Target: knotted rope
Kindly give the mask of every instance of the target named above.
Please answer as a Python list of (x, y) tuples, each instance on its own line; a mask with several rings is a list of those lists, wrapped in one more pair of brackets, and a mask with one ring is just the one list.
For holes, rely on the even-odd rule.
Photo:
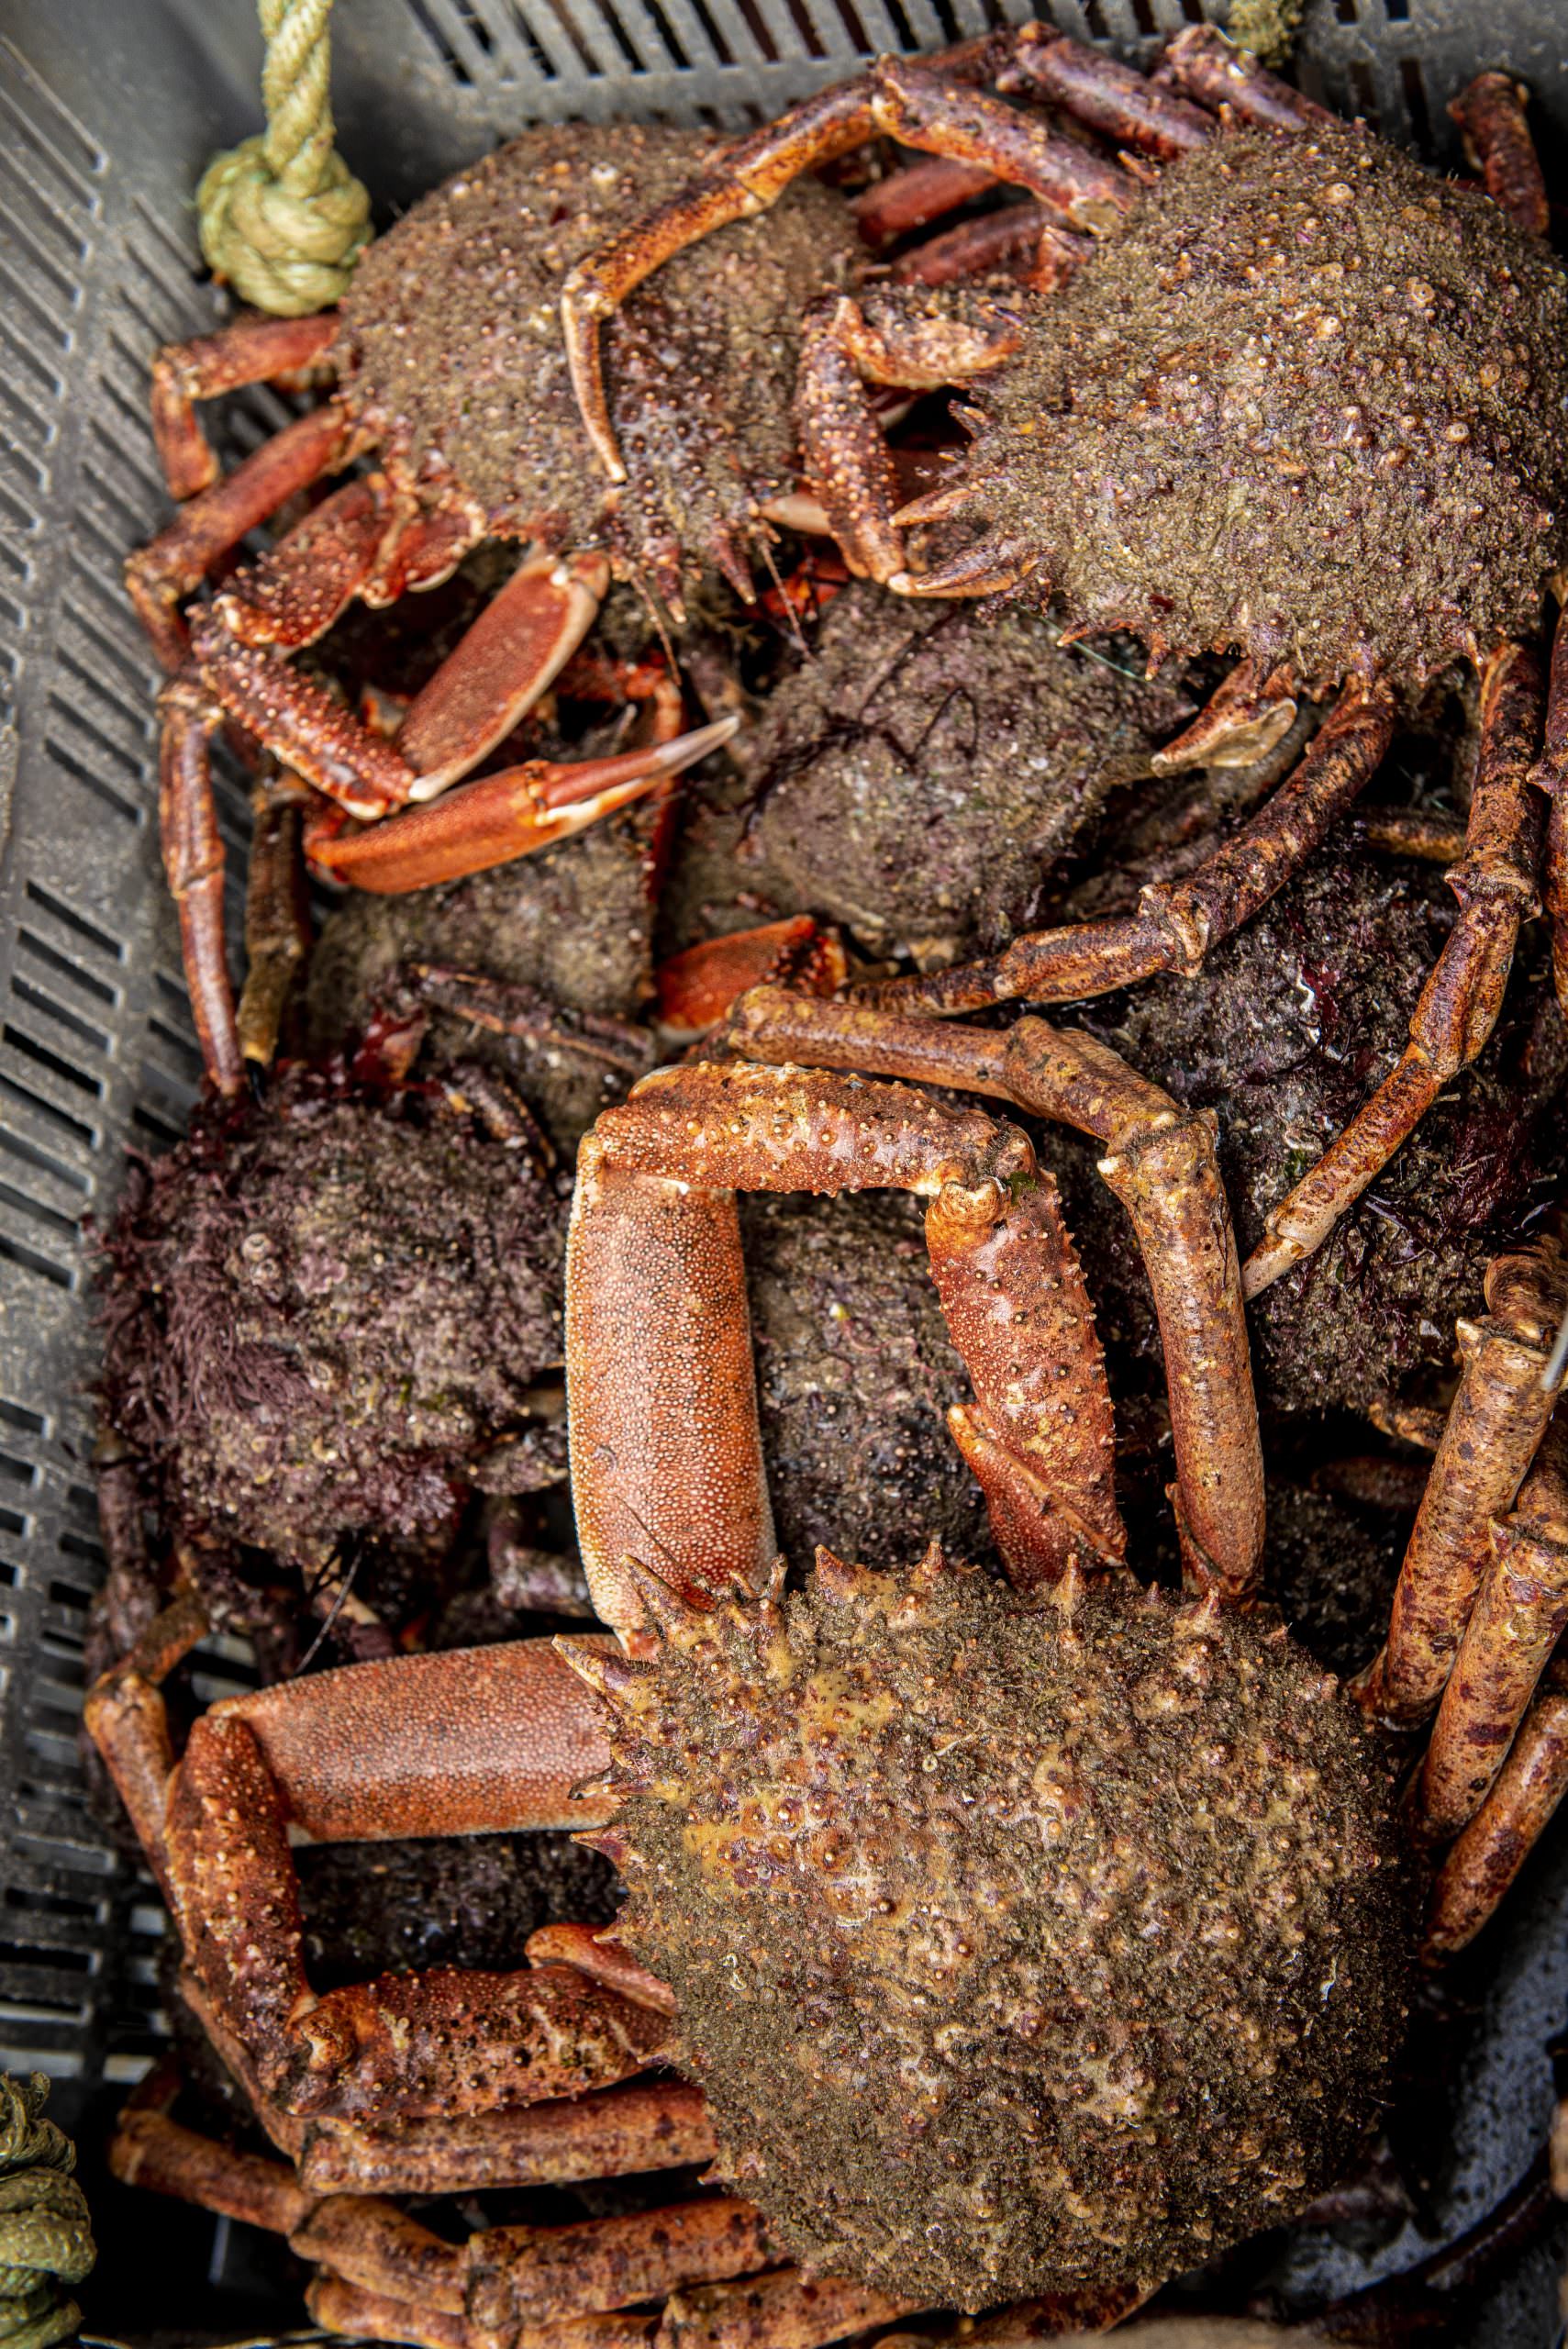
[(72, 2176), (74, 2148), (56, 2125), (41, 2117), (50, 2084), (41, 2073), (21, 2082), (0, 2074), (0, 2349), (47, 2349), (74, 2334), (81, 2321), (81, 2309), (60, 2288), (79, 2283), (90, 2272), (95, 2257), (85, 2198)]
[(359, 254), (370, 239), (370, 197), (336, 151), (329, 96), (329, 0), (257, 0), (266, 51), (261, 79), (267, 129), (212, 161), (195, 195), (202, 250), (216, 276), (231, 284), (242, 300), (278, 316), (303, 316), (331, 306), (341, 298)]

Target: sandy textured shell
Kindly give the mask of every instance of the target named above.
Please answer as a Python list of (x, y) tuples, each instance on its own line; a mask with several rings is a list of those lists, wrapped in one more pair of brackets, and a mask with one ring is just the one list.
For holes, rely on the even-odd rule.
[(995, 536), (1032, 548), (1077, 622), (1126, 627), (1182, 650), (1236, 647), (1322, 684), (1370, 668), (1416, 678), (1535, 628), (1548, 572), (1563, 559), (1568, 484), (1568, 284), (1555, 260), (1484, 196), (1440, 183), (1362, 130), (1327, 127), (1309, 137), (1234, 132), (1173, 166), (1058, 296), (1042, 301), (1020, 361), (975, 389), (985, 417), (970, 467)]
[(684, 2057), (703, 2080), (734, 2171), (796, 2254), (918, 2299), (972, 2309), (1014, 2296), (1166, 2276), (1296, 2211), (1342, 2166), (1376, 2108), (1399, 2030), (1408, 1949), (1407, 1915), (1382, 1761), (1337, 1687), (1268, 1624), (1140, 1592), (1130, 1581), (1036, 1612), (934, 1552), (912, 1574), (874, 1576), (826, 1557), (805, 1597), (672, 1620), (662, 1663), (618, 1694), (611, 1743), (628, 1794), (614, 1833), (632, 1887), (624, 1933), (677, 1990)]
[(398, 472), (437, 484), (443, 475), (484, 509), (492, 531), (517, 537), (548, 533), (574, 547), (606, 542), (635, 567), (670, 541), (700, 561), (722, 535), (751, 536), (753, 503), (793, 483), (791, 413), (802, 306), (847, 273), (857, 240), (842, 200), (806, 179), (762, 218), (706, 239), (656, 274), (612, 321), (605, 336), (611, 405), (634, 484), (615, 492), (588, 445), (569, 380), (558, 312), (562, 280), (577, 261), (631, 219), (668, 198), (702, 167), (719, 142), (704, 132), (622, 124), (612, 130), (580, 125), (538, 127), (443, 184), (366, 252), (343, 308), (343, 398)]

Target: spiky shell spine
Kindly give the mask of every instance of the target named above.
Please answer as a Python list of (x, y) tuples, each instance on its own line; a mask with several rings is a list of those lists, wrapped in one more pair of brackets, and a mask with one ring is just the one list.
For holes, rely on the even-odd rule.
[(664, 1642), (655, 1664), (578, 1658), (608, 1699), (619, 1818), (604, 1839), (632, 1887), (618, 1933), (678, 1994), (683, 2064), (703, 2081), (731, 2176), (761, 2202), (779, 2240), (806, 2263), (931, 2302), (974, 2309), (1009, 2297), (1165, 2277), (1298, 2210), (1341, 2168), (1376, 2108), (1401, 2026), (1410, 1928), (1382, 1758), (1338, 1689), (1273, 1627), (1118, 1581), (1031, 1608), (933, 1548), (910, 1573), (875, 1575), (820, 1553), (812, 1586), (688, 1612), (643, 1578)]

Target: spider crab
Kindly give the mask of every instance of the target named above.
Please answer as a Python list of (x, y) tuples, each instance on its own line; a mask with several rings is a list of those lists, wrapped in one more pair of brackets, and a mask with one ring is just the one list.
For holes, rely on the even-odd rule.
[[(1568, 1487), (1546, 1430), (1556, 1389), (1544, 1374), (1568, 1275), (1552, 1241), (1496, 1260), (1410, 1547), (1370, 1699), (1380, 1715), (1420, 1724), (1441, 1698), (1409, 1835), (1365, 1713), (1251, 1606), (1262, 1536), (1262, 1474), (1237, 1263), (1211, 1134), (1105, 1048), (1029, 1019), (1002, 1037), (761, 990), (735, 1014), (751, 1049), (907, 1065), (1095, 1132), (1150, 1267), (1166, 1345), (1186, 1596), (1143, 1588), (1129, 1572), (1110, 1474), (1115, 1425), (1091, 1308), (1053, 1190), (1018, 1127), (898, 1082), (747, 1061), (664, 1068), (601, 1117), (580, 1158), (566, 1275), (573, 1486), (582, 1550), (606, 1640), (528, 1643), (358, 1666), (213, 1708), (174, 1763), (157, 1683), (202, 1628), (181, 1601), (92, 1693), (88, 1718), (179, 1922), (187, 1996), (301, 2179), (204, 2188), (198, 2158), (151, 2115), (124, 2157), (174, 2191), (243, 2199), (333, 2271), (313, 2299), (322, 2322), (453, 2345), (530, 2342), (533, 2313), (603, 2312), (682, 2288), (635, 2337), (804, 2349), (908, 2310), (1045, 2292), (1112, 2320), (1166, 2275), (1300, 2209), (1343, 2162), (1373, 2109), (1398, 2024), (1411, 1942), (1407, 1844), (1462, 1828), (1432, 1887), (1428, 1950), (1460, 1946), (1492, 1910), (1568, 1774), (1561, 1698), (1531, 1692), (1568, 1612)], [(982, 1487), (1010, 1588), (927, 1551), (912, 1567), (878, 1576), (820, 1550), (810, 1586), (792, 1597), (774, 1550), (751, 1370), (736, 1189), (900, 1187), (924, 1199), (931, 1270), (974, 1394), (949, 1422)], [(627, 1873), (632, 1897), (612, 1933), (547, 1928), (517, 1973), (401, 1976), (315, 1995), (303, 1971), (289, 1835), (373, 1837), (574, 1822)], [(582, 2286), (567, 2299), (549, 2239), (495, 2230), (455, 2248), (348, 2194), (534, 2175), (624, 2113), (611, 2166), (648, 2168), (717, 2140), (736, 2198), (577, 2232)], [(660, 2060), (694, 2072), (706, 2091), (631, 2077)]]
[[(904, 507), (861, 380), (895, 381), (922, 328), (923, 289), (868, 317), (847, 295), (823, 300), (808, 318), (796, 404), (805, 469), (851, 565), (906, 595), (1059, 596), (1072, 636), (1129, 628), (1160, 658), (1214, 649), (1240, 658), (1207, 708), (1162, 754), (1168, 768), (1254, 753), (1289, 728), (1299, 698), (1338, 695), (1314, 742), (1272, 800), (1187, 881), (1149, 889), (1130, 918), (1025, 935), (987, 962), (888, 984), (873, 999), (945, 1017), (1005, 997), (1075, 1000), (1167, 970), (1195, 976), (1209, 945), (1251, 918), (1354, 799), (1387, 749), (1398, 695), (1457, 661), (1480, 670), (1484, 744), (1464, 852), (1449, 875), (1461, 915), (1413, 1017), (1407, 1050), (1322, 1158), (1276, 1206), (1244, 1276), (1253, 1295), (1315, 1248), (1491, 1032), (1520, 920), (1540, 905), (1544, 795), (1551, 798), (1544, 890), (1557, 929), (1559, 995), (1568, 1003), (1568, 629), (1558, 627), (1549, 703), (1534, 650), (1547, 586), (1568, 549), (1568, 282), (1546, 248), (1547, 205), (1517, 84), (1485, 73), (1454, 104), (1488, 194), (1440, 183), (1359, 127), (1346, 127), (1201, 26), (1183, 31), (1148, 80), (1037, 23), (918, 63), (893, 59), (795, 107), (575, 267), (562, 295), (567, 341), (586, 422), (609, 475), (628, 477), (601, 382), (599, 336), (617, 304), (678, 251), (773, 203), (801, 172), (881, 132), (1027, 189), (1079, 239), (1051, 291), (1022, 292), (994, 312), (967, 420), (974, 439), (948, 484)], [(958, 553), (920, 575), (912, 569), (902, 527), (950, 518), (972, 526)], [(1119, 163), (974, 85), (986, 80), (1064, 113), (1128, 150)]]

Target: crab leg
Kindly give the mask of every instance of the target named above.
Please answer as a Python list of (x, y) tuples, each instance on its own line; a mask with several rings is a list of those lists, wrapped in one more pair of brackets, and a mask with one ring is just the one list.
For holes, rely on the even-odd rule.
[(172, 1770), (157, 1679), (201, 1631), (188, 1608), (160, 1619), (140, 1648), (96, 1686), (88, 1699), (87, 1724), (120, 1787), (179, 1924), (186, 1955), (185, 1995), (234, 2069), (260, 2087), (261, 2114), (425, 2119), (600, 2087), (643, 2067), (667, 2033), (666, 2020), (595, 1986), (575, 1968), (550, 1965), (508, 1975), (436, 1969), (313, 1995), (303, 1969), (297, 1887), (287, 1838), (291, 1827), (319, 1840), (395, 1837), (593, 1822), (605, 1809), (571, 1793), (608, 1759), (593, 1706), (547, 1641), (407, 1657), (318, 1675), (214, 1707), (194, 1725), (183, 1761)]
[(893, 172), (850, 201), (862, 235), (872, 244), (884, 244), (900, 236), (924, 227), (998, 185), (995, 175), (984, 166), (935, 157)]
[(1170, 161), (1207, 144), (1218, 128), (1212, 115), (1101, 51), (1032, 21), (1002, 37), (997, 46), (1005, 59), (995, 74), (995, 85), (1004, 95), (1027, 94), (1040, 97), (1105, 136), (1162, 161)]
[(1568, 1018), (1568, 604), (1566, 600), (1559, 613), (1551, 649), (1546, 716), (1541, 757), (1531, 772), (1530, 782), (1549, 802), (1543, 896), (1551, 932), (1553, 975), (1558, 1002)]
[(1256, 816), (1184, 881), (1149, 885), (1140, 891), (1137, 914), (1117, 919), (1082, 924), (1021, 936), (994, 960), (863, 987), (857, 999), (894, 1010), (945, 1017), (1020, 996), (1038, 1001), (1067, 1001), (1106, 993), (1166, 970), (1192, 978), (1201, 970), (1207, 950), (1253, 918), (1318, 844), (1376, 770), (1393, 734), (1394, 704), (1385, 687), (1353, 682), (1346, 687), (1292, 774)]
[(1255, 128), (1295, 130), (1338, 119), (1328, 111), (1273, 74), (1211, 25), (1190, 25), (1168, 44), (1154, 79), (1158, 86), (1173, 86), (1217, 114), (1226, 109), (1240, 121)]
[(726, 150), (718, 164), (571, 272), (562, 288), (562, 318), (569, 365), (586, 430), (611, 480), (627, 479), (609, 415), (602, 369), (601, 324), (637, 285), (675, 253), (718, 228), (767, 208), (799, 174), (884, 133), (921, 150), (987, 170), (1053, 207), (1072, 226), (1103, 232), (1134, 199), (1133, 183), (1117, 166), (1001, 103), (905, 60), (884, 58), (868, 72), (806, 100)]
[(902, 255), (888, 270), (888, 284), (916, 284), (929, 286), (981, 277), (999, 268), (1026, 262), (1017, 273), (1034, 293), (1045, 294), (1056, 291), (1092, 249), (1091, 240), (1059, 226), (1049, 208), (1034, 201), (1008, 206), (965, 222)]
[(313, 2191), (436, 2194), (577, 2181), (634, 2174), (709, 2161), (718, 2150), (702, 2095), (696, 2087), (673, 2079), (634, 2082), (575, 2098), (477, 2114), (449, 2113), (437, 2122), (382, 2129), (327, 2120), (295, 2124), (299, 2176)]
[(245, 927), (247, 974), (237, 1017), (237, 1038), (244, 1058), (265, 1068), (272, 1063), (288, 995), (312, 945), (312, 932), (303, 857), (304, 789), (286, 779), (269, 778), (257, 785), (251, 794), (252, 829), (248, 874)]
[(1524, 232), (1544, 238), (1549, 228), (1550, 216), (1540, 163), (1525, 118), (1529, 91), (1507, 74), (1496, 71), (1480, 73), (1449, 106), (1449, 114), (1462, 132), (1466, 158), (1482, 171), (1487, 193)]
[(306, 852), (316, 869), (370, 892), (396, 895), (505, 864), (572, 835), (652, 792), (658, 785), (732, 738), (740, 720), (728, 718), (673, 740), (610, 757), (566, 763), (533, 760), (459, 786), (441, 798), (351, 833), (339, 830), (336, 812), (322, 808), (306, 827)]
[(1520, 921), (1537, 910), (1541, 810), (1530, 785), (1530, 763), (1542, 722), (1542, 678), (1534, 652), (1516, 645), (1488, 662), (1482, 680), (1480, 754), (1462, 862), (1446, 875), (1461, 914), (1424, 985), (1410, 1024), (1410, 1040), (1398, 1063), (1313, 1168), (1266, 1217), (1266, 1237), (1248, 1261), (1243, 1276), (1249, 1297), (1256, 1296), (1317, 1247), (1388, 1162), (1450, 1081), (1483, 1050), (1499, 1015)]
[(124, 571), (128, 594), (166, 669), (178, 670), (186, 657), (186, 634), (176, 607), (196, 588), (209, 571), (293, 495), (341, 465), (350, 454), (350, 424), (329, 405), (306, 415), (265, 442), (228, 476), (191, 499), (164, 530), (128, 558)]
[(923, 388), (965, 380), (1004, 362), (1018, 349), (1022, 329), (1017, 317), (999, 308), (984, 319), (958, 320), (932, 309), (917, 292), (885, 287), (879, 292), (874, 324), (862, 306), (847, 295), (829, 296), (809, 307), (803, 323), (802, 350), (794, 408), (806, 483), (817, 498), (850, 571), (895, 586), (907, 580), (906, 557), (894, 518), (901, 503), (892, 453), (865, 391), (866, 381)]
[(1443, 1691), (1491, 1552), (1490, 1525), (1511, 1510), (1552, 1412), (1562, 1376), (1548, 1384), (1551, 1350), (1568, 1297), (1562, 1256), (1554, 1241), (1494, 1260), (1485, 1277), (1486, 1318), (1457, 1323), (1462, 1369), (1394, 1593), (1386, 1646), (1363, 1675), (1357, 1690), (1370, 1709), (1395, 1727), (1414, 1727), (1429, 1714)]
[(1423, 1949), (1426, 1962), (1439, 1965), (1468, 1945), (1496, 1909), (1568, 1789), (1568, 1666), (1554, 1663), (1518, 1732), (1506, 1763), (1481, 1809), (1450, 1851), (1434, 1884)]
[(1517, 1515), (1492, 1529), (1493, 1556), (1481, 1586), (1441, 1700), (1421, 1776), (1418, 1798), (1423, 1825), (1436, 1837), (1454, 1836), (1470, 1822), (1494, 1783), (1542, 1673), (1568, 1620), (1568, 1524), (1534, 1521)]
[(1194, 1580), (1233, 1602), (1244, 1599), (1255, 1583), (1263, 1538), (1262, 1463), (1236, 1247), (1215, 1154), (1213, 1117), (1184, 1114), (1173, 1101), (1094, 1039), (1027, 1018), (1004, 1032), (903, 1019), (851, 1004), (813, 1000), (765, 985), (741, 1000), (724, 1032), (725, 1046), (753, 1057), (920, 1080), (1004, 1098), (1025, 1111), (1074, 1126), (1108, 1145), (1098, 1170), (1132, 1219), (1155, 1299), (1166, 1368), (1177, 1476), (1174, 1493), (1184, 1556)]
[(682, 1066), (657, 1072), (601, 1118), (581, 1152), (567, 1262), (567, 1364), (574, 1500), (584, 1562), (601, 1617), (635, 1635), (645, 1620), (637, 1581), (621, 1562), (640, 1557), (689, 1602), (736, 1581), (757, 1588), (773, 1553), (750, 1355), (744, 1276), (732, 1187), (775, 1190), (900, 1187), (928, 1198), (927, 1242), (944, 1310), (976, 1390), (974, 1407), (955, 1407), (949, 1423), (985, 1492), (998, 1544), (1018, 1580), (1057, 1577), (1075, 1559), (1097, 1564), (1121, 1556), (1125, 1539), (1111, 1491), (1112, 1419), (1091, 1311), (1049, 1179), (1039, 1175), (1026, 1138), (974, 1110), (951, 1110), (905, 1086), (742, 1064)]
[(187, 989), (207, 1076), (221, 1093), (234, 1093), (241, 1081), (242, 1063), (226, 952), (223, 907), (225, 854), (211, 784), (210, 742), (223, 714), (192, 669), (165, 685), (160, 697), (160, 821), (161, 853), (167, 884), (176, 908)]
[(150, 414), (156, 446), (172, 496), (182, 501), (209, 488), (218, 477), (218, 462), (196, 417), (195, 403), (254, 384), (296, 377), (312, 368), (328, 348), (338, 329), (338, 315), (332, 311), (297, 319), (245, 316), (217, 333), (160, 349), (151, 364)]
[(751, 987), (765, 985), (789, 985), (812, 994), (831, 993), (845, 981), (847, 965), (842, 946), (835, 933), (823, 931), (810, 916), (798, 916), (748, 930), (729, 933), (698, 943), (666, 960), (655, 973), (659, 1025), (667, 1037), (687, 1042), (712, 1029)]

